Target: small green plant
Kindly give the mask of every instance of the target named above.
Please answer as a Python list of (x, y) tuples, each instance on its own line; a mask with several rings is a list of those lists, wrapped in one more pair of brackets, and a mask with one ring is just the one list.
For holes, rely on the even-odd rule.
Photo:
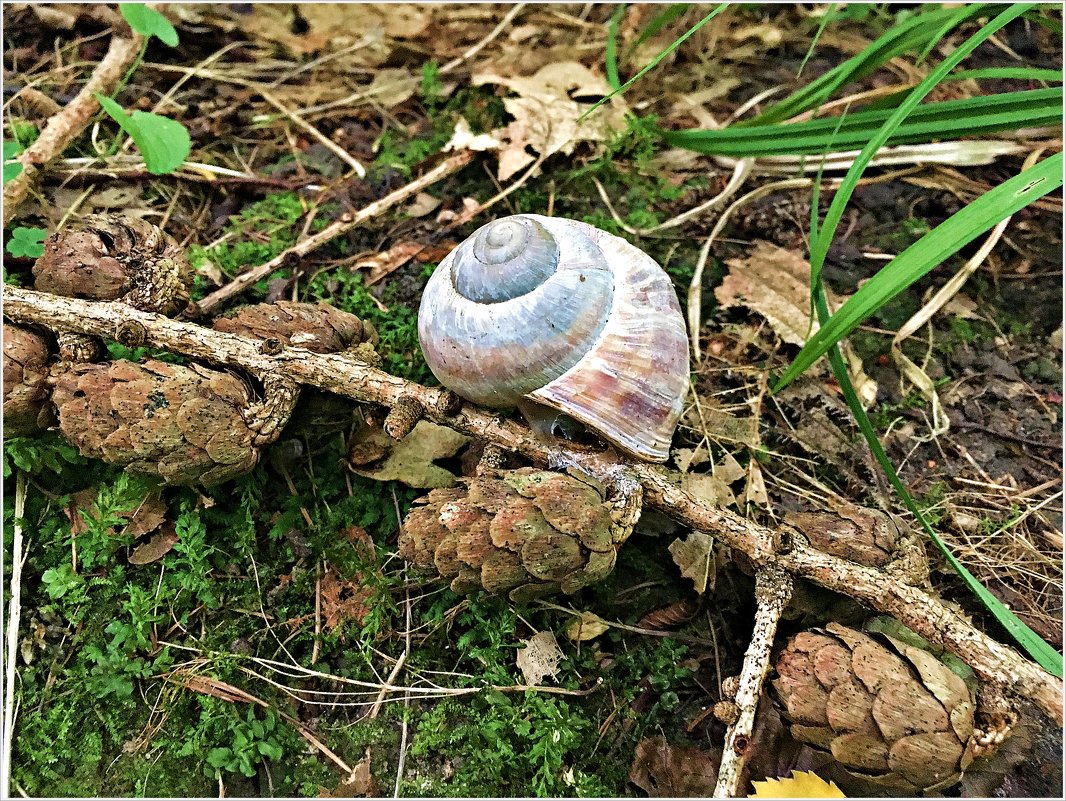
[(47, 230), (35, 227), (20, 227), (13, 228), (11, 235), (5, 247), (6, 252), (14, 256), (36, 258), (44, 254), (44, 239), (47, 235)]
[(23, 172), (23, 165), (14, 159), (21, 153), (23, 148), (18, 142), (10, 141), (3, 141), (3, 185)]
[(259, 763), (265, 759), (280, 760), (284, 754), (284, 750), (275, 733), (277, 721), (276, 713), (271, 709), (267, 709), (262, 720), (257, 717), (255, 707), (249, 705), (244, 721), (236, 724), (232, 730), (233, 738), (229, 745), (209, 749), (203, 771), (210, 778), (217, 778), (224, 771), (232, 773), (240, 773), (248, 777), (256, 775)]
[[(137, 110), (129, 114), (111, 98), (96, 92), (96, 97), (102, 108), (134, 142), (144, 159), (146, 167), (150, 173), (158, 175), (170, 173), (177, 169), (187, 158), (191, 149), (191, 138), (183, 123), (153, 113)], [(157, 11), (139, 3), (120, 5), (121, 13), (134, 32), (146, 37), (140, 53), (119, 87), (120, 89), (143, 59), (149, 40), (154, 36), (170, 47), (177, 46), (179, 39), (176, 31), (169, 21)]]

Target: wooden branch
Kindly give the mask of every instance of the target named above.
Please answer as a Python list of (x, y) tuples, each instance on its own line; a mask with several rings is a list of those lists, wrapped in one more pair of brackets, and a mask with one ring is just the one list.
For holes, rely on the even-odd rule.
[(473, 151), (463, 151), (446, 159), (424, 175), (380, 199), (371, 203), (354, 214), (346, 213), (322, 230), (297, 243), (265, 263), (243, 273), (229, 283), (209, 294), (198, 303), (199, 311), (206, 314), (222, 303), (237, 295), (278, 268), (296, 261), (330, 241), (404, 201), (441, 179), (458, 171), (472, 160), (474, 155)]
[(23, 167), (21, 173), (3, 186), (3, 223), (6, 228), (43, 165), (60, 155), (86, 127), (101, 107), (94, 94), (110, 95), (140, 52), (144, 38), (131, 32), (127, 35), (112, 37), (108, 50), (83, 88), (67, 106), (50, 118), (37, 140), (15, 158)]
[(936, 597), (889, 574), (817, 551), (806, 544), (784, 542), (778, 533), (681, 490), (677, 475), (659, 466), (625, 460), (617, 454), (579, 451), (539, 440), (526, 425), (504, 419), (467, 403), (458, 404), (452, 392), (416, 385), (338, 354), (317, 354), (297, 348), (287, 348), (277, 355), (264, 354), (258, 341), (132, 309), (122, 303), (75, 300), (14, 287), (4, 287), (3, 315), (16, 323), (43, 325), (57, 332), (81, 333), (113, 339), (118, 325), (140, 325), (144, 330), (143, 343), (212, 364), (239, 368), (256, 375), (275, 374), (361, 402), (393, 407), (403, 395), (423, 405), (429, 419), (551, 467), (571, 466), (608, 478), (624, 467), (642, 484), (645, 504), (659, 510), (683, 524), (710, 534), (745, 554), (758, 569), (774, 563), (790, 573), (856, 599), (895, 618), (931, 642), (949, 650), (971, 666), (984, 681), (1031, 699), (1061, 727), (1063, 683), (1010, 647), (997, 642), (944, 606)]
[(728, 728), (714, 794), (714, 798), (728, 798), (737, 796), (742, 773), (749, 753), (756, 712), (763, 684), (769, 672), (771, 651), (780, 618), (792, 595), (793, 585), (792, 577), (778, 564), (770, 563), (757, 572), (755, 593), (757, 606), (753, 634), (745, 656), (735, 699), (737, 718)]

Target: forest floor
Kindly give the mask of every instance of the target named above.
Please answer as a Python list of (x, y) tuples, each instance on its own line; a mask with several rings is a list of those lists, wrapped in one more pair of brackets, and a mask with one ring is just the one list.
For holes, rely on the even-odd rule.
[[(5, 442), (4, 475), (27, 474), (12, 789), (30, 796), (359, 796), (553, 796), (710, 795), (725, 726), (709, 713), (724, 677), (737, 675), (751, 631), (754, 578), (723, 546), (707, 550), (705, 572), (676, 562), (670, 544), (687, 533), (649, 514), (605, 582), (572, 596), (521, 606), (488, 595), (461, 596), (397, 558), (397, 523), (422, 490), (353, 471), (346, 442), (360, 411), (320, 397), (307, 406), (249, 475), (210, 488), (167, 487), (156, 523), (174, 534), (170, 550), (130, 559), (146, 531), (130, 525), (148, 487), (114, 467), (81, 457), (53, 432)], [(717, 211), (637, 237), (720, 193), (734, 171), (728, 162), (665, 146), (656, 131), (720, 125), (766, 90), (793, 91), (864, 48), (905, 10), (852, 6), (816, 37), (821, 20), (805, 7), (744, 5), (716, 17), (616, 102), (598, 128), (575, 122), (606, 90), (603, 64), (613, 5), (528, 5), (504, 21), (510, 6), (172, 5), (179, 46), (152, 41), (116, 100), (124, 107), (181, 119), (193, 139), (187, 162), (172, 175), (152, 175), (109, 117), (90, 124), (19, 209), (15, 226), (50, 232), (86, 214), (118, 212), (159, 224), (185, 248), (196, 270), (195, 300), (422, 175), (453, 150), (476, 149), (472, 163), (306, 256), (282, 266), (217, 309), (276, 299), (323, 301), (371, 321), (380, 332), (383, 369), (413, 381), (435, 383), (421, 356), (414, 324), (422, 288), (440, 259), (481, 224), (508, 213), (535, 212), (580, 219), (630, 239), (665, 266), (683, 301)], [(1049, 643), (1062, 650), (1062, 204), (1056, 196), (1024, 209), (951, 302), (900, 346), (932, 381), (951, 428), (937, 434), (929, 399), (902, 375), (892, 338), (981, 244), (940, 265), (869, 318), (849, 339), (882, 441), (904, 482), (954, 553), (998, 597)], [(702, 288), (701, 360), (694, 365), (693, 398), (676, 437), (673, 461), (692, 489), (765, 523), (846, 502), (899, 511), (823, 361), (778, 397), (767, 395), (767, 373), (785, 366), (798, 348), (782, 331), (807, 316), (807, 296), (789, 292), (786, 276), (806, 291), (810, 188), (776, 191), (739, 209), (711, 247)], [(980, 193), (1017, 173), (1025, 154), (974, 167), (934, 165), (871, 172), (884, 179), (858, 188), (824, 268), (831, 293), (847, 297), (890, 259)], [(96, 6), (4, 5), (5, 138), (27, 146), (53, 112), (71, 100), (108, 48), (113, 17)], [(994, 764), (973, 772), (947, 794), (1055, 796), (1061, 787), (1061, 730), (1034, 724)], [(1044, 28), (1019, 19), (962, 65), (1061, 68), (1061, 41)], [(619, 18), (619, 70), (628, 78), (703, 15), (692, 7), (642, 38), (657, 9), (633, 5)], [(810, 749), (791, 742), (771, 704), (763, 704), (752, 779), (825, 765)], [(841, 596), (801, 584), (779, 638), (830, 619), (859, 624), (869, 611)], [(1007, 638), (930, 545), (934, 587), (995, 637)], [(551, 632), (562, 659), (541, 681), (555, 692), (526, 690), (519, 649), (540, 632)], [(914, 59), (897, 58), (848, 89), (853, 92), (914, 80)], [(32, 287), (32, 251), (7, 250), (4, 281)], [(456, 476), (471, 468), (464, 442), (423, 457)], [(5, 482), (5, 549), (12, 547), (14, 480)], [(843, 775), (835, 777), (850, 794), (878, 792)], [(140, 358), (145, 352), (110, 343), (112, 358)], [(787, 176), (755, 175), (743, 191)]]

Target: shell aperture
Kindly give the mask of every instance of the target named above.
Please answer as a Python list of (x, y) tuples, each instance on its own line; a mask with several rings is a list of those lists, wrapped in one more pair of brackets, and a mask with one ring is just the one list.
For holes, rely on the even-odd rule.
[(550, 232), (538, 222), (526, 217), (514, 216), (489, 223), (477, 231), (467, 245), (468, 252), (456, 259), (454, 273), (455, 289), (465, 298), (481, 303), (498, 303), (522, 296), (536, 289), (556, 271), (559, 261), (559, 248)]

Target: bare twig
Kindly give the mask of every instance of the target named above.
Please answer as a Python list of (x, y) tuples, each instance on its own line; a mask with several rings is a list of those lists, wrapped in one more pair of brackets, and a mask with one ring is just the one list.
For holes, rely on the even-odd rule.
[(735, 699), (738, 716), (727, 730), (723, 755), (718, 774), (714, 796), (719, 799), (737, 796), (741, 776), (748, 754), (756, 711), (761, 694), (761, 688), (769, 670), (770, 653), (780, 617), (792, 594), (792, 577), (779, 566), (771, 563), (757, 572), (755, 593), (757, 606), (753, 635), (745, 656)]
[(676, 476), (660, 466), (626, 461), (616, 454), (570, 449), (542, 441), (527, 427), (468, 404), (457, 405), (450, 391), (421, 386), (372, 368), (341, 354), (319, 354), (291, 347), (274, 356), (260, 352), (261, 342), (136, 310), (122, 303), (82, 301), (15, 287), (5, 287), (4, 315), (16, 323), (43, 325), (57, 332), (71, 332), (113, 338), (119, 323), (139, 323), (145, 331), (144, 343), (209, 363), (242, 369), (254, 375), (274, 374), (358, 401), (390, 407), (405, 395), (419, 401), (431, 420), (519, 454), (539, 464), (569, 464), (606, 480), (623, 464), (643, 486), (645, 505), (657, 509), (688, 526), (712, 534), (728, 546), (744, 552), (758, 569), (775, 563), (788, 572), (847, 595), (897, 619), (928, 640), (947, 649), (969, 664), (983, 680), (1033, 700), (1061, 727), (1062, 721), (1062, 683), (1013, 649), (985, 635), (934, 596), (881, 571), (820, 552), (800, 542), (789, 548), (781, 544), (778, 533), (682, 490)]
[(413, 196), (427, 187), (467, 165), (473, 158), (472, 151), (463, 151), (445, 160), (424, 175), (401, 188), (370, 204), (354, 214), (346, 213), (321, 231), (297, 243), (271, 260), (240, 275), (228, 284), (209, 294), (198, 304), (201, 312), (207, 313), (223, 302), (237, 295), (278, 268), (305, 256), (325, 244)]
[(37, 140), (16, 157), (23, 168), (21, 172), (3, 186), (3, 221), (6, 228), (43, 165), (59, 155), (85, 128), (100, 108), (94, 93), (109, 95), (115, 88), (140, 51), (143, 39), (140, 35), (132, 34), (112, 37), (108, 50), (83, 88), (67, 106), (50, 118)]
[(26, 475), (20, 469), (17, 473), (14, 509), (9, 618), (6, 625), (7, 641), (2, 739), (3, 743), (0, 755), (0, 790), (5, 798), (10, 798), (11, 753), (15, 715), (15, 669), (21, 606), (21, 573), (23, 562), (23, 546), (22, 525), (27, 487)]

